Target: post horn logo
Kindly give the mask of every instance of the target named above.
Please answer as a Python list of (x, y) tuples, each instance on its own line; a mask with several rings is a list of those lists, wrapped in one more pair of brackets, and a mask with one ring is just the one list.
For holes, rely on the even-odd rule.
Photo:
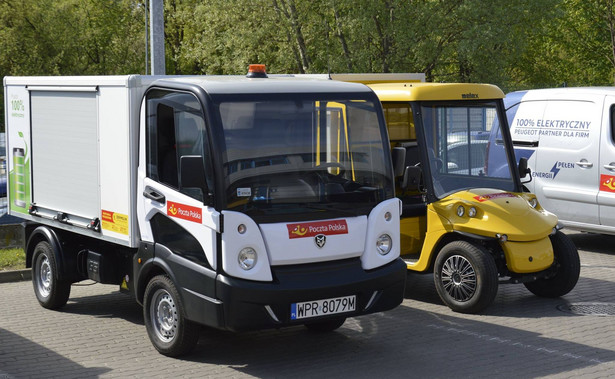
[(319, 234), (314, 237), (315, 244), (316, 244), (318, 248), (323, 248), (326, 243), (326, 236), (323, 234)]

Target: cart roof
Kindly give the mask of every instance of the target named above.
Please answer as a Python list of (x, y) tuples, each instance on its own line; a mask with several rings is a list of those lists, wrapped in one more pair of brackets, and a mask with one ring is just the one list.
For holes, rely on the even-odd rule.
[(458, 83), (394, 83), (372, 84), (368, 86), (376, 92), (381, 101), (429, 101), (452, 100), (473, 100), (500, 99), (504, 98), (504, 93), (496, 86), (488, 84)]

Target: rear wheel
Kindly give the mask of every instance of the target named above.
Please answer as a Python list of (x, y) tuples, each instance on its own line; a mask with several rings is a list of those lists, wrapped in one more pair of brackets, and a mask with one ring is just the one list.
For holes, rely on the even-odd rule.
[(342, 326), (345, 322), (347, 318), (337, 318), (335, 319), (306, 323), (305, 326), (310, 331), (323, 333), (326, 332), (330, 332), (337, 329)]
[(188, 353), (196, 346), (199, 338), (199, 326), (184, 317), (184, 309), (177, 290), (170, 278), (165, 275), (160, 275), (151, 279), (146, 288), (143, 303), (144, 319), (149, 338), (154, 346), (161, 354), (174, 357)]
[(32, 277), (34, 290), (38, 301), (44, 308), (51, 309), (58, 309), (62, 307), (67, 303), (70, 293), (72, 283), (59, 280), (59, 269), (51, 245), (46, 241), (41, 241), (35, 246), (33, 254)]
[(554, 276), (546, 279), (539, 279), (535, 281), (524, 283), (527, 289), (537, 296), (546, 297), (560, 297), (570, 292), (575, 286), (580, 275), (580, 261), (578, 251), (572, 241), (563, 233), (559, 231), (556, 234), (550, 237), (552, 242), (557, 270)]
[(434, 278), (437, 291), (442, 301), (454, 311), (464, 313), (477, 313), (492, 303), (497, 293), (498, 283), (498, 272), (494, 260), (488, 252), (483, 248), (465, 241), (454, 241), (445, 246), (438, 255), (435, 262)]

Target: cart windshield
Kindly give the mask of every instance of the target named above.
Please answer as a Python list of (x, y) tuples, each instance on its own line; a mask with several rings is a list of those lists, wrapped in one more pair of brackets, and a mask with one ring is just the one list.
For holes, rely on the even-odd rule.
[(282, 214), (287, 218), (291, 215), (319, 214), (315, 217), (339, 217), (340, 211), (353, 215), (367, 214), (378, 203), (393, 196), (390, 162), (385, 159), (389, 149), (384, 143), (386, 136), (374, 103), (364, 100), (308, 98), (304, 96), (299, 99), (284, 99), (269, 101), (255, 98), (221, 102), (218, 107), (223, 129), (225, 144), (223, 159), (227, 205), (228, 209), (244, 212), (256, 219), (275, 218)]
[(420, 104), (420, 112), (429, 164), (430, 175), (425, 175), (431, 179), (435, 196), (439, 198), (461, 190), (473, 188), (491, 188), (512, 191), (516, 191), (516, 184), (510, 168), (515, 166), (509, 162), (507, 147), (511, 145), (504, 142), (504, 138), (499, 127), (501, 116), (496, 102), (472, 101), (464, 101), (461, 106), (457, 103), (425, 102)]

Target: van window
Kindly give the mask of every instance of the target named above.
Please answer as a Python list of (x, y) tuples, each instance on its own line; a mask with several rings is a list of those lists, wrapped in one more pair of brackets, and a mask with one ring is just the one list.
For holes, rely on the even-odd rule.
[(612, 104), (610, 108), (610, 120), (611, 138), (612, 141), (615, 145), (615, 104)]

